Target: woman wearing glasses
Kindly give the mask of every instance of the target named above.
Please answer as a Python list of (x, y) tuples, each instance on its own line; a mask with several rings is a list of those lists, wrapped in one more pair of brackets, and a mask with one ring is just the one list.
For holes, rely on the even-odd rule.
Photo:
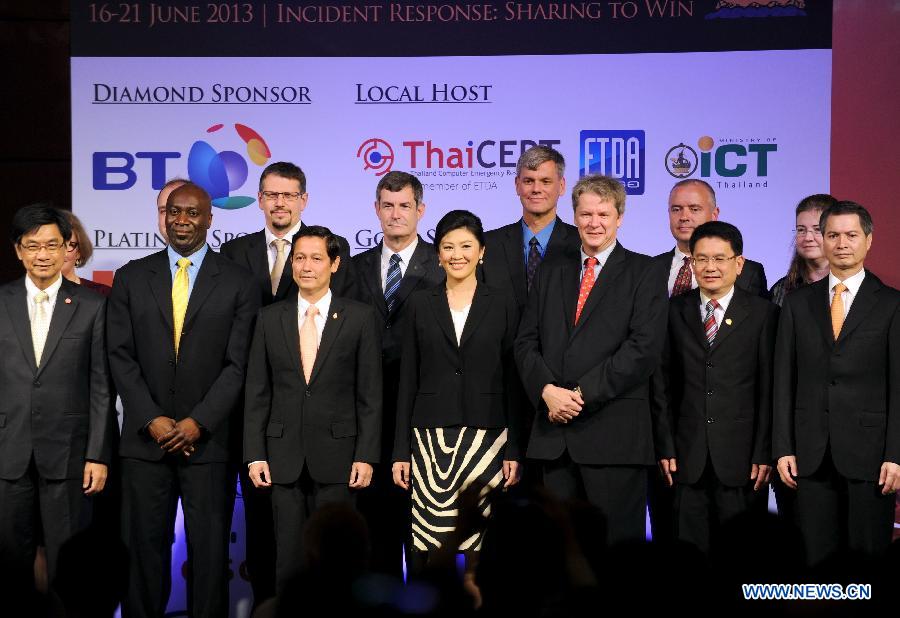
[(83, 267), (92, 257), (93, 246), (81, 222), (75, 215), (68, 211), (63, 211), (72, 228), (72, 234), (66, 243), (66, 252), (61, 273), (67, 279), (86, 288), (90, 289), (104, 296), (109, 296), (112, 288), (107, 285), (89, 280), (78, 276), (75, 269)]
[(827, 277), (829, 270), (828, 262), (823, 253), (822, 244), (822, 237), (819, 225), (819, 221), (822, 211), (837, 201), (829, 194), (815, 194), (803, 198), (796, 207), (796, 213), (793, 257), (787, 275), (778, 280), (772, 287), (770, 292), (772, 301), (781, 307), (786, 294), (793, 290)]

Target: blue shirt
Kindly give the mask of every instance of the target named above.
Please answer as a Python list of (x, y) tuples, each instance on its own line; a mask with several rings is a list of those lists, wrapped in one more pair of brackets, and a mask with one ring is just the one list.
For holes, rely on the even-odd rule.
[(197, 275), (204, 259), (209, 249), (208, 245), (206, 243), (194, 253), (188, 256), (181, 256), (169, 246), (167, 249), (173, 283), (178, 267), (177, 261), (183, 257), (187, 257), (191, 260), (191, 264), (188, 268), (188, 276), (189, 282), (188, 299), (192, 292)]
[(528, 256), (530, 250), (530, 240), (537, 237), (538, 243), (538, 250), (543, 259), (551, 235), (555, 225), (556, 220), (554, 217), (553, 221), (536, 234), (532, 232), (523, 219), (520, 219), (523, 231), (524, 253), (524, 259), (527, 266)]

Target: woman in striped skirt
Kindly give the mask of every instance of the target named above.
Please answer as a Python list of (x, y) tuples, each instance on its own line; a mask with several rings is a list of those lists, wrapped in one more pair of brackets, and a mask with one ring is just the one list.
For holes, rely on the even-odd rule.
[[(520, 478), (521, 403), (512, 354), (518, 319), (516, 303), (509, 294), (476, 281), (476, 268), (484, 253), (484, 236), (480, 220), (472, 213), (460, 210), (447, 213), (437, 225), (434, 244), (442, 267), (446, 273), (446, 283), (414, 293), (409, 299), (410, 321), (403, 348), (392, 471), (395, 484), (412, 492), (411, 550), (426, 553), (442, 546), (450, 539), (455, 527), (460, 491), (475, 481), (485, 486), (478, 502), (484, 516), (489, 514), (488, 491), (514, 485)], [(474, 533), (455, 549), (470, 555), (480, 548), (482, 533)]]

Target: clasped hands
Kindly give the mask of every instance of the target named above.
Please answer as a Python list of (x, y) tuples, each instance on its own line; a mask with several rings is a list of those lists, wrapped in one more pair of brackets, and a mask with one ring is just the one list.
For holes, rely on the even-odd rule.
[(158, 416), (152, 420), (148, 427), (149, 434), (162, 449), (169, 453), (181, 453), (188, 458), (195, 450), (194, 444), (200, 437), (202, 433), (200, 427), (195, 420), (189, 417), (178, 421), (166, 416)]
[(576, 391), (556, 386), (552, 384), (547, 384), (542, 391), (542, 398), (546, 405), (548, 410), (548, 418), (551, 423), (566, 424), (579, 415), (583, 408), (584, 404), (584, 398)]

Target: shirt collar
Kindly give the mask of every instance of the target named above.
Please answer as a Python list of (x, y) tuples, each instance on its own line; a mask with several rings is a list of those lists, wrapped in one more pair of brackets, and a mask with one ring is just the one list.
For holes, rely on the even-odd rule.
[[(47, 293), (50, 306), (55, 304), (56, 297), (61, 287), (63, 277), (61, 273), (60, 273), (56, 281), (49, 286), (43, 291)], [(35, 296), (41, 291), (26, 273), (25, 280), (25, 284), (27, 296), (30, 302), (34, 302)]]
[[(412, 257), (418, 244), (418, 235), (406, 248), (405, 248), (398, 252), (397, 252), (404, 264), (409, 265)], [(394, 253), (383, 241), (382, 246), (381, 255), (383, 263), (387, 264)]]
[[(617, 240), (608, 247), (594, 257), (598, 260), (598, 265), (602, 268), (607, 261), (610, 255), (617, 245)], [(583, 250), (583, 248), (580, 249), (581, 259), (581, 264), (583, 268), (585, 261), (589, 256)]]
[(680, 265), (683, 264), (684, 257), (689, 259), (693, 256), (684, 253), (676, 246), (673, 252), (673, 263), (676, 263)]
[(523, 238), (524, 246), (528, 247), (531, 238), (536, 237), (542, 251), (546, 250), (556, 222), (555, 218), (546, 226), (537, 233), (533, 233), (526, 223), (525, 224), (524, 218), (520, 220), (523, 231)]
[(204, 244), (195, 252), (187, 256), (183, 256), (179, 254), (170, 246), (167, 247), (167, 253), (171, 270), (175, 270), (179, 259), (186, 257), (191, 260), (191, 267), (199, 267), (203, 260), (209, 248), (207, 244)]
[[(863, 268), (857, 273), (843, 281), (843, 283), (854, 298), (856, 296), (865, 277), (865, 269)], [(833, 290), (835, 285), (841, 282), (830, 270), (829, 275), (829, 291)]]
[[(318, 310), (319, 315), (324, 317), (327, 316), (330, 306), (332, 298), (332, 292), (329, 288), (324, 296), (315, 303)], [(298, 293), (298, 314), (301, 318), (305, 317), (307, 309), (311, 304)]]
[[(302, 225), (302, 223), (299, 219), (298, 222), (286, 233), (281, 237), (291, 242), (293, 239), (294, 235), (298, 232)], [(278, 238), (267, 226), (263, 228), (266, 242), (266, 248), (271, 247), (272, 241)]]
[[(731, 301), (734, 295), (735, 289), (733, 284), (729, 292), (719, 299), (716, 300), (723, 312), (726, 312)], [(710, 298), (704, 294), (701, 289), (700, 294), (700, 299), (701, 307), (705, 308), (706, 304), (710, 301)]]

